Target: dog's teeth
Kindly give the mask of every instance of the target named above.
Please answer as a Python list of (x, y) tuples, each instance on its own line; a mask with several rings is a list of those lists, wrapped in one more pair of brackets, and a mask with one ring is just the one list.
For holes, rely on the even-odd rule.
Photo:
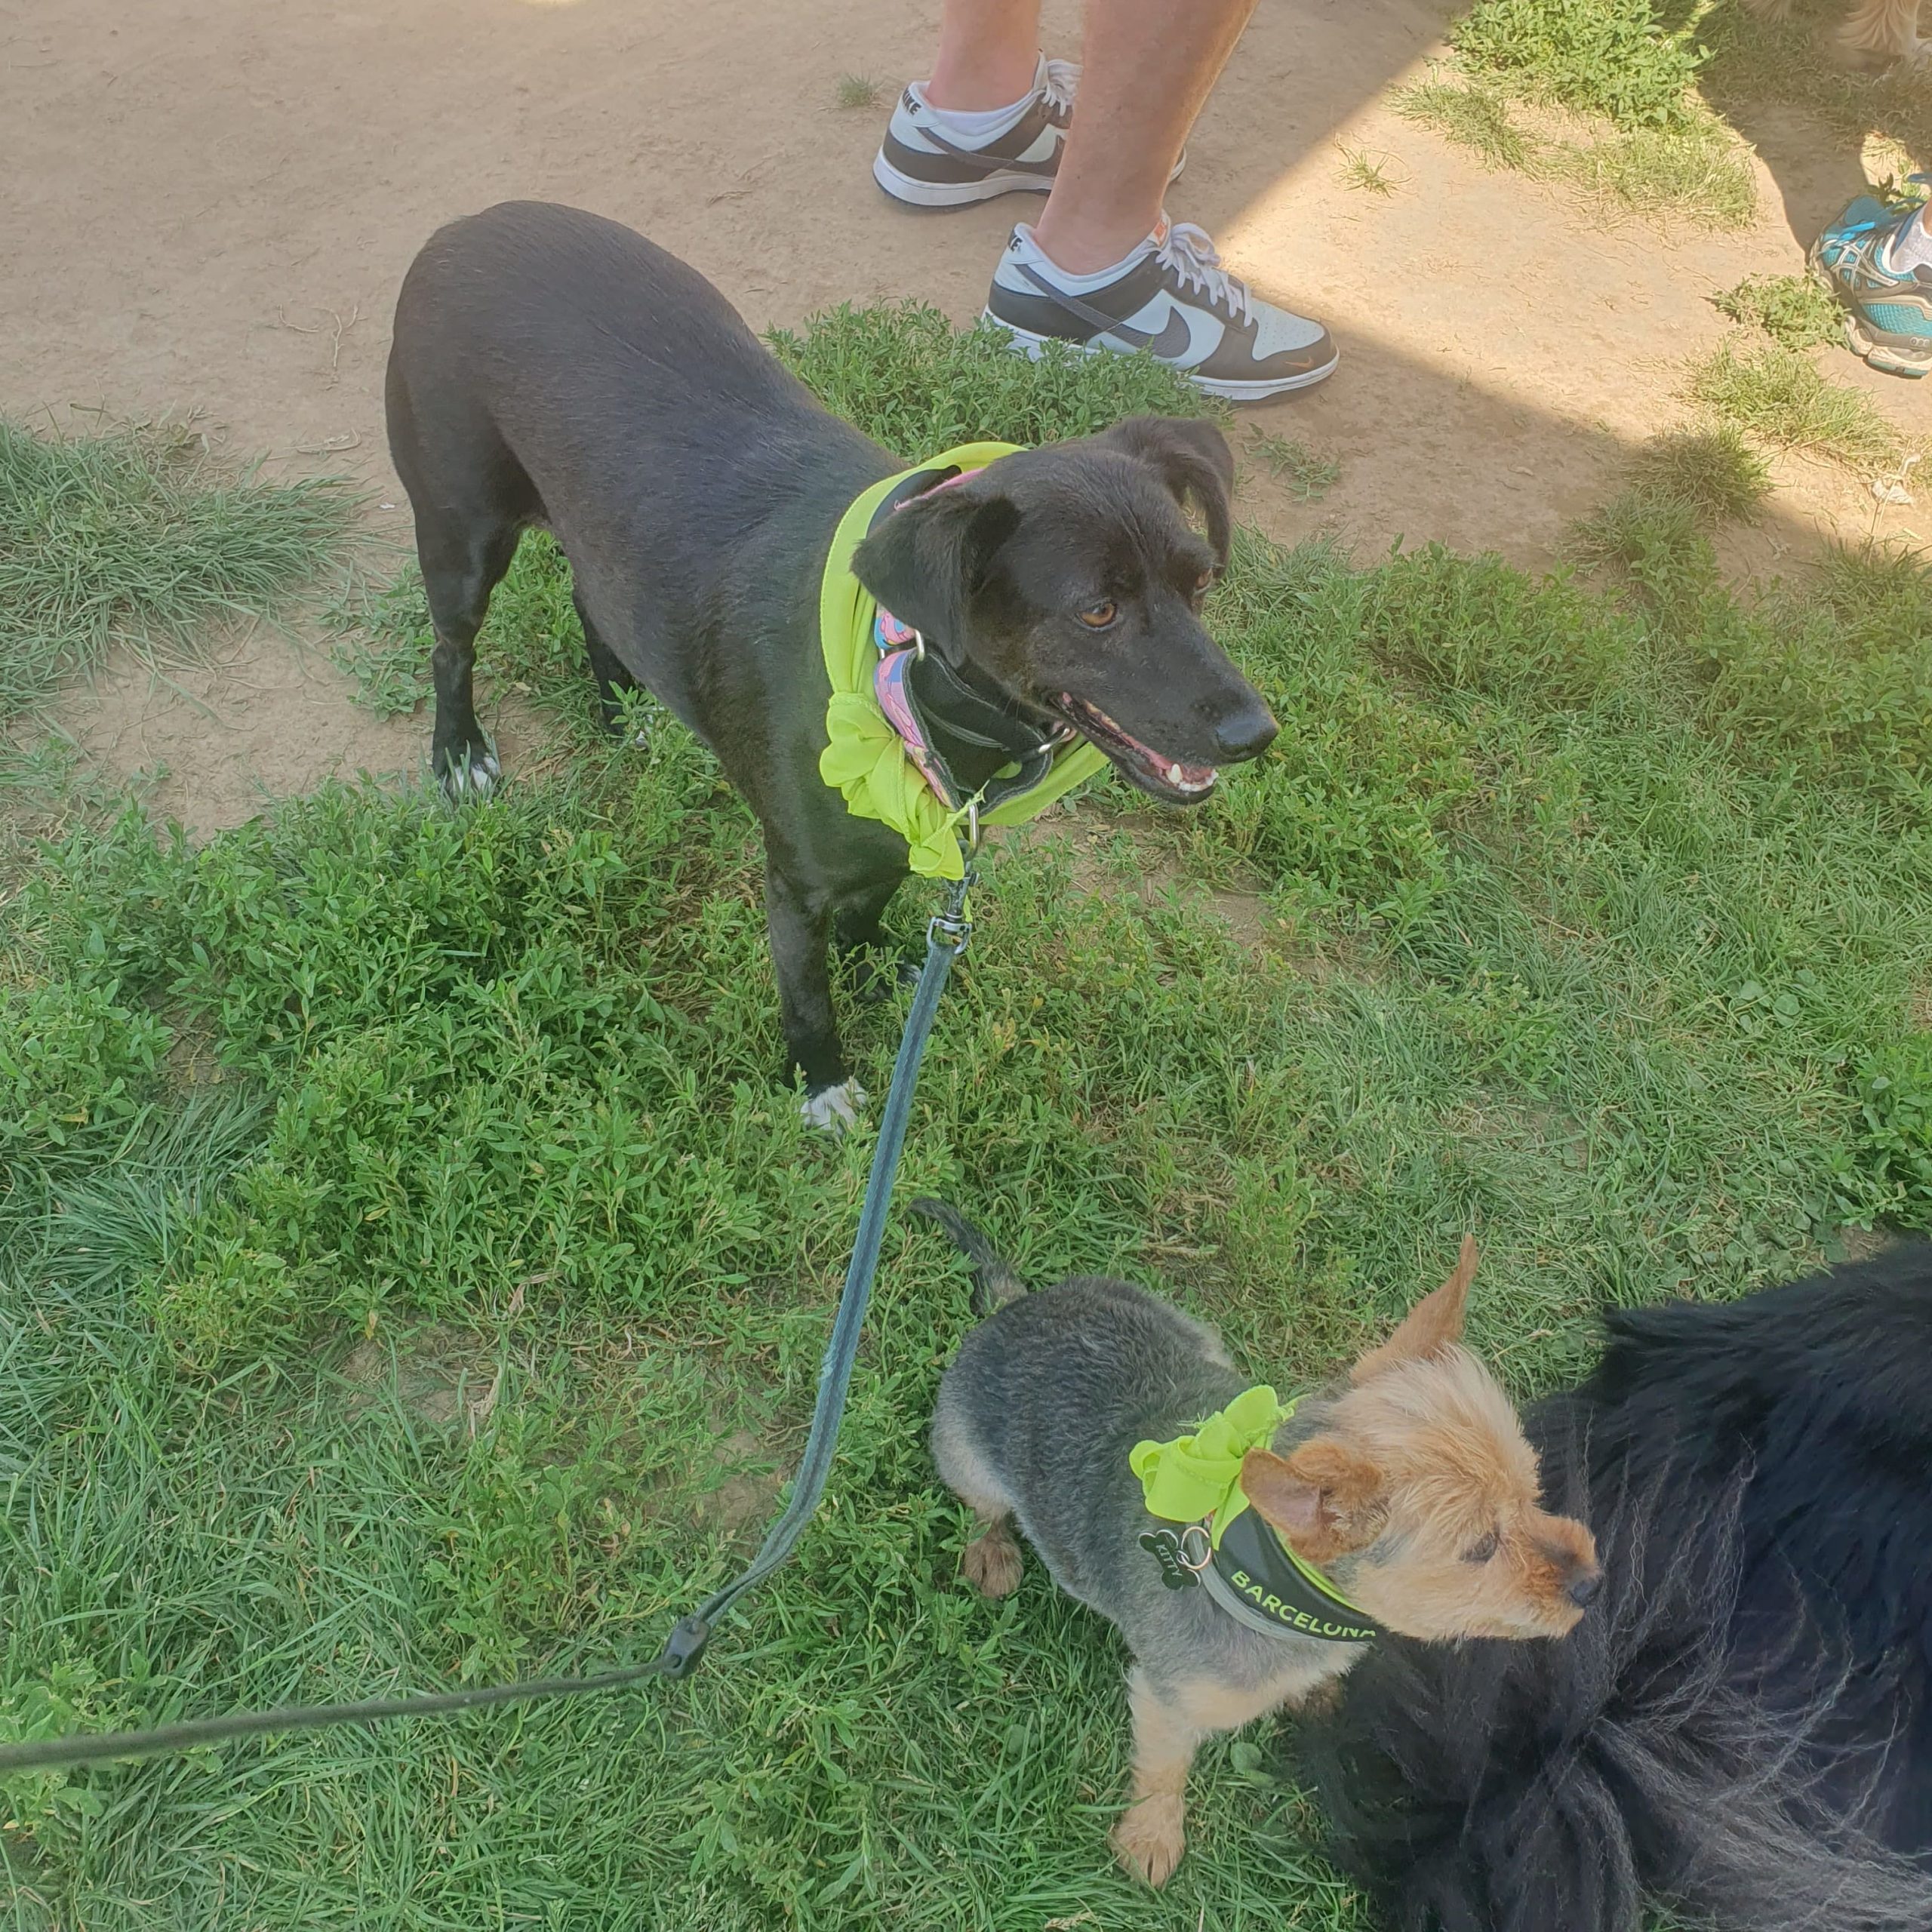
[(1185, 787), (1186, 782), (1182, 767), (1177, 762), (1170, 764), (1166, 775), (1169, 782), (1178, 787)]

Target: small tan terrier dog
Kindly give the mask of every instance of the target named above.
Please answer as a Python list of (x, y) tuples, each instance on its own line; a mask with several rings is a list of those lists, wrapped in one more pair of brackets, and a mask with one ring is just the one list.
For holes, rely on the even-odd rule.
[(1134, 1731), (1131, 1796), (1112, 1838), (1121, 1863), (1152, 1885), (1164, 1884), (1183, 1854), (1185, 1781), (1200, 1742), (1335, 1684), (1383, 1630), (1421, 1640), (1561, 1638), (1576, 1626), (1601, 1579), (1590, 1531), (1540, 1506), (1537, 1460), (1502, 1389), (1460, 1340), (1476, 1251), (1466, 1236), (1457, 1270), (1338, 1384), (1285, 1405), (1235, 1371), (1214, 1331), (1124, 1281), (1075, 1277), (1030, 1294), (973, 1227), (942, 1203), (919, 1201), (974, 1263), (977, 1311), (996, 1310), (969, 1334), (940, 1384), (931, 1435), (939, 1472), (979, 1521), (961, 1561), (966, 1577), (992, 1598), (1017, 1588), (1022, 1570), (1015, 1522), (1061, 1587), (1115, 1623), (1134, 1654), (1128, 1684)]

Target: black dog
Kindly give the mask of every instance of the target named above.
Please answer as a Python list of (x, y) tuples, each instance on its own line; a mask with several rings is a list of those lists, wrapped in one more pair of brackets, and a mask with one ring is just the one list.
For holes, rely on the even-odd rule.
[[(849, 1117), (853, 1097), (832, 1009), (826, 949), (876, 944), (881, 915), (908, 869), (906, 840), (878, 821), (853, 816), (818, 772), (829, 691), (819, 637), (820, 580), (835, 525), (861, 492), (905, 466), (822, 409), (696, 272), (620, 225), (555, 205), (511, 202), (440, 229), (412, 264), (399, 298), (386, 392), (392, 455), (414, 506), (418, 552), (436, 632), (434, 768), (448, 788), (488, 789), (498, 770), (472, 706), (473, 641), (525, 528), (547, 528), (568, 557), (592, 671), (613, 722), (622, 691), (641, 684), (713, 749), (763, 826), (769, 931), (789, 1050), (820, 1124)], [(952, 771), (968, 790), (1077, 729), (1142, 789), (1177, 804), (1206, 796), (1218, 764), (1253, 758), (1276, 735), (1275, 719), (1198, 622), (1200, 601), (1228, 552), (1232, 458), (1211, 423), (1141, 419), (1095, 438), (1007, 457), (960, 485), (902, 503), (860, 547), (852, 570), (866, 589), (931, 644), (964, 724), (951, 734), (943, 697), (928, 712)], [(1180, 514), (1191, 496), (1205, 514), (1205, 544)]]
[(1611, 1344), (1592, 1381), (1531, 1413), (1554, 1506), (1586, 1509), (1597, 1531), (1604, 1581), (1593, 1616), (1561, 1644), (1473, 1644), (1459, 1653), (1398, 1641), (1380, 1647), (1351, 1675), (1337, 1711), (1297, 1728), (1347, 1857), (1407, 1932), (1636, 1932), (1647, 1891), (1736, 1932), (1922, 1932), (1932, 1925), (1932, 1247), (1920, 1244), (1725, 1306), (1684, 1303), (1610, 1317)]

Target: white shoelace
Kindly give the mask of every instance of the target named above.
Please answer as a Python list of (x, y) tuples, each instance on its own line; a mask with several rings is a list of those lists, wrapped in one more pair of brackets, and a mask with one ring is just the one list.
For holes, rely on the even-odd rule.
[(1248, 320), (1251, 314), (1249, 290), (1244, 283), (1220, 266), (1220, 258), (1207, 232), (1196, 224), (1175, 222), (1170, 224), (1166, 240), (1155, 252), (1163, 263), (1175, 270), (1186, 286), (1199, 288), (1211, 302), (1225, 303), (1236, 323)]
[(1049, 107), (1069, 110), (1073, 105), (1075, 92), (1081, 70), (1079, 63), (1060, 59), (1048, 59), (1045, 63), (1045, 75), (1041, 93)]

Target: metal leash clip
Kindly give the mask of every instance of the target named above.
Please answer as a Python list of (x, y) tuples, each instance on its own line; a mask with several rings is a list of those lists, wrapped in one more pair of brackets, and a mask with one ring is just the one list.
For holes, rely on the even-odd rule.
[(963, 876), (955, 885), (944, 909), (930, 918), (926, 933), (929, 947), (948, 942), (955, 959), (966, 951), (973, 930), (973, 921), (968, 910), (969, 894), (977, 877), (969, 862)]

